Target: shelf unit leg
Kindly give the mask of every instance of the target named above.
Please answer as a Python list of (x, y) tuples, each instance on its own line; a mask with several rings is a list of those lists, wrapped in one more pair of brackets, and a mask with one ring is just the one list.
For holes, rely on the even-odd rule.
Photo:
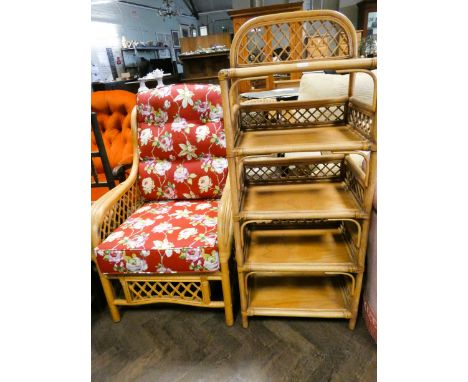
[(240, 271), (238, 271), (239, 288), (240, 300), (241, 310), (242, 320), (242, 324), (244, 328), (248, 328), (247, 307), (247, 292), (245, 286), (245, 276), (244, 272)]
[(359, 304), (362, 285), (363, 276), (363, 272), (358, 273), (356, 279), (356, 284), (353, 296), (351, 303), (351, 308), (350, 310), (352, 315), (350, 320), (349, 323), (349, 327), (352, 331), (354, 329), (356, 324)]

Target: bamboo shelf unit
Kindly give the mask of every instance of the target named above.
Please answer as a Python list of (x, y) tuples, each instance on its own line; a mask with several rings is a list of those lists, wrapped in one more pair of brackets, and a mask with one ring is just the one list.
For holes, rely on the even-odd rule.
[[(222, 95), (232, 198), (233, 223), (243, 327), (248, 327), (248, 317), (257, 315), (272, 316), (320, 317), (349, 319), (349, 328), (355, 328), (362, 284), (370, 216), (376, 181), (377, 137), (376, 77), (371, 70), (377, 67), (376, 59), (358, 58), (356, 31), (348, 19), (336, 11), (298, 11), (257, 17), (248, 21), (236, 32), (231, 47), (230, 68), (219, 72)], [(338, 74), (349, 74), (348, 96), (320, 101), (277, 101), (273, 99), (244, 103), (240, 95), (242, 86), (245, 82), (285, 73), (294, 73), (299, 79), (305, 71), (334, 70)], [(374, 80), (374, 95), (371, 104), (364, 103), (353, 96), (355, 76), (357, 72), (367, 73)], [(365, 166), (357, 165), (355, 156), (362, 156)], [(265, 42), (265, 35), (274, 36)]]

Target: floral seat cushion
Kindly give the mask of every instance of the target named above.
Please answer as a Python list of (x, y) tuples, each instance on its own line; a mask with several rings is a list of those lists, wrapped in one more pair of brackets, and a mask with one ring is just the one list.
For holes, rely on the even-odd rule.
[(119, 274), (126, 273), (135, 274), (197, 272), (211, 272), (219, 270), (219, 259), (217, 239), (217, 221), (219, 200), (208, 199), (193, 201), (169, 201), (149, 202), (145, 204), (134, 213), (95, 249), (96, 257), (100, 271), (105, 274)]

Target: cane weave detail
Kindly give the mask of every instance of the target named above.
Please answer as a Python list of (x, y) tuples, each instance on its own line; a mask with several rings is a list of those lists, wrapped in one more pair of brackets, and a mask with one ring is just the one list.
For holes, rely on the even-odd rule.
[(345, 222), (341, 222), (340, 229), (342, 236), (346, 243), (350, 251), (351, 258), (353, 261), (357, 258), (358, 250), (359, 243), (355, 243), (350, 233), (346, 227)]
[(345, 121), (345, 108), (344, 104), (336, 104), (323, 106), (306, 108), (282, 108), (278, 105), (278, 110), (241, 110), (239, 124), (242, 131), (264, 130), (283, 129), (291, 129), (309, 126), (316, 124), (339, 123)]
[(350, 125), (352, 126), (362, 134), (369, 139), (371, 139), (371, 133), (373, 121), (373, 117), (369, 115), (358, 109), (354, 108), (352, 104), (350, 104), (348, 120)]
[(341, 276), (343, 277), (336, 277), (338, 283), (341, 289), (344, 301), (344, 305), (347, 307), (350, 307), (352, 299), (352, 296), (354, 293), (352, 286), (352, 284), (347, 277)]
[(100, 232), (100, 238), (102, 242), (108, 236), (117, 228), (134, 212), (143, 204), (139, 189), (135, 182), (121, 197), (108, 212), (101, 225)]
[(255, 221), (255, 223), (248, 225), (249, 229), (255, 230), (257, 228), (264, 229), (269, 228), (273, 229), (290, 228), (294, 228), (298, 227), (305, 228), (333, 228), (337, 227), (338, 222), (325, 219), (273, 219), (275, 220), (261, 221)]
[(195, 282), (153, 281), (142, 281), (126, 281), (129, 292), (130, 302), (145, 301), (143, 300), (165, 299), (172, 300), (176, 299), (188, 301), (193, 301), (202, 302), (202, 297), (201, 282)]
[(327, 179), (341, 179), (342, 161), (335, 161), (320, 163), (302, 163), (270, 166), (260, 165), (255, 165), (245, 164), (245, 183), (255, 184), (276, 183), (297, 183), (319, 181)]
[(348, 169), (345, 172), (345, 178), (344, 176), (345, 183), (348, 188), (353, 194), (357, 200), (361, 205), (362, 207), (364, 200), (364, 189), (356, 178), (353, 172)]
[(260, 23), (248, 31), (239, 39), (238, 46), (232, 49), (238, 54), (234, 59), (234, 67), (240, 67), (255, 64), (266, 64), (277, 63), (282, 61), (293, 62), (318, 59), (335, 58), (343, 59), (353, 57), (354, 49), (349, 29), (345, 27), (335, 20), (324, 18), (312, 20), (299, 20), (294, 23), (290, 21), (282, 22), (272, 22)]

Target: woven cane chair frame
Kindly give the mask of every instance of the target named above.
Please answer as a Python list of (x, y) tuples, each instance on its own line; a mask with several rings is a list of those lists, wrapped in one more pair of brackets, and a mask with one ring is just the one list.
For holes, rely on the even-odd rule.
[[(226, 324), (231, 327), (234, 322), (232, 306), (232, 295), (229, 271), (229, 261), (233, 242), (231, 211), (231, 194), (227, 182), (221, 198), (218, 211), (218, 241), (220, 261), (220, 270), (216, 272), (204, 273), (192, 273), (141, 275), (112, 275), (102, 274), (97, 266), (112, 319), (116, 322), (120, 321), (120, 313), (117, 306), (135, 306), (158, 303), (172, 303), (209, 308), (224, 308)], [(138, 129), (136, 116), (137, 111), (135, 106), (132, 112), (131, 121), (132, 125), (133, 155), (133, 161), (130, 175), (126, 180), (100, 198), (92, 207), (91, 242), (92, 246), (91, 253), (92, 260), (97, 264), (93, 249), (98, 245), (144, 203), (137, 184), (139, 158), (137, 136)], [(223, 301), (212, 300), (210, 285), (211, 281), (221, 282)]]
[[(238, 271), (242, 324), (248, 327), (248, 316), (259, 315), (348, 318), (350, 330), (355, 327), (363, 276), (372, 203), (376, 182), (377, 140), (377, 80), (372, 70), (378, 66), (376, 58), (357, 58), (356, 31), (347, 18), (335, 11), (300, 11), (258, 17), (245, 23), (235, 35), (231, 48), (231, 68), (220, 71), (219, 76), (223, 105), (232, 198), (234, 238)], [(300, 79), (303, 72), (326, 70), (349, 74), (348, 95), (344, 97), (319, 101), (298, 101), (243, 103), (238, 90), (242, 82), (280, 74), (290, 74), (292, 79)], [(302, 251), (305, 256), (295, 255), (295, 261), (282, 260), (287, 249), (284, 244), (278, 246), (275, 259), (258, 244), (262, 234), (269, 239), (268, 230), (277, 230), (277, 238), (287, 234), (283, 227), (300, 232), (316, 233), (331, 228), (341, 235), (341, 256), (350, 260), (339, 263), (318, 262), (306, 264), (309, 255)], [(342, 188), (358, 208), (340, 209), (342, 200), (336, 200), (335, 208), (317, 210), (300, 208), (294, 209), (294, 203), (282, 208), (275, 207), (281, 199), (271, 197), (280, 189), (286, 194), (295, 187), (330, 187), (341, 181)], [(353, 95), (355, 77), (358, 72), (369, 74), (374, 82), (374, 97), (370, 106), (362, 102)], [(365, 172), (350, 158), (349, 154), (361, 154), (360, 150), (369, 151)], [(322, 152), (320, 157), (276, 157), (281, 153), (307, 153)], [(328, 301), (324, 298), (334, 283), (339, 283), (339, 293)], [(280, 47), (283, 60), (274, 60), (272, 51)], [(326, 202), (333, 205), (337, 189), (332, 189)], [(316, 300), (317, 306), (304, 309), (310, 299)], [(278, 280), (280, 286), (276, 287), (265, 280)], [(287, 305), (292, 298), (297, 303), (295, 309)], [(343, 139), (341, 134), (349, 134), (349, 138)], [(255, 233), (257, 242), (251, 245)], [(264, 240), (265, 246), (275, 246)], [(301, 198), (308, 198), (305, 190)], [(284, 48), (285, 43), (289, 43), (289, 50)], [(251, 287), (258, 284), (258, 290)]]

